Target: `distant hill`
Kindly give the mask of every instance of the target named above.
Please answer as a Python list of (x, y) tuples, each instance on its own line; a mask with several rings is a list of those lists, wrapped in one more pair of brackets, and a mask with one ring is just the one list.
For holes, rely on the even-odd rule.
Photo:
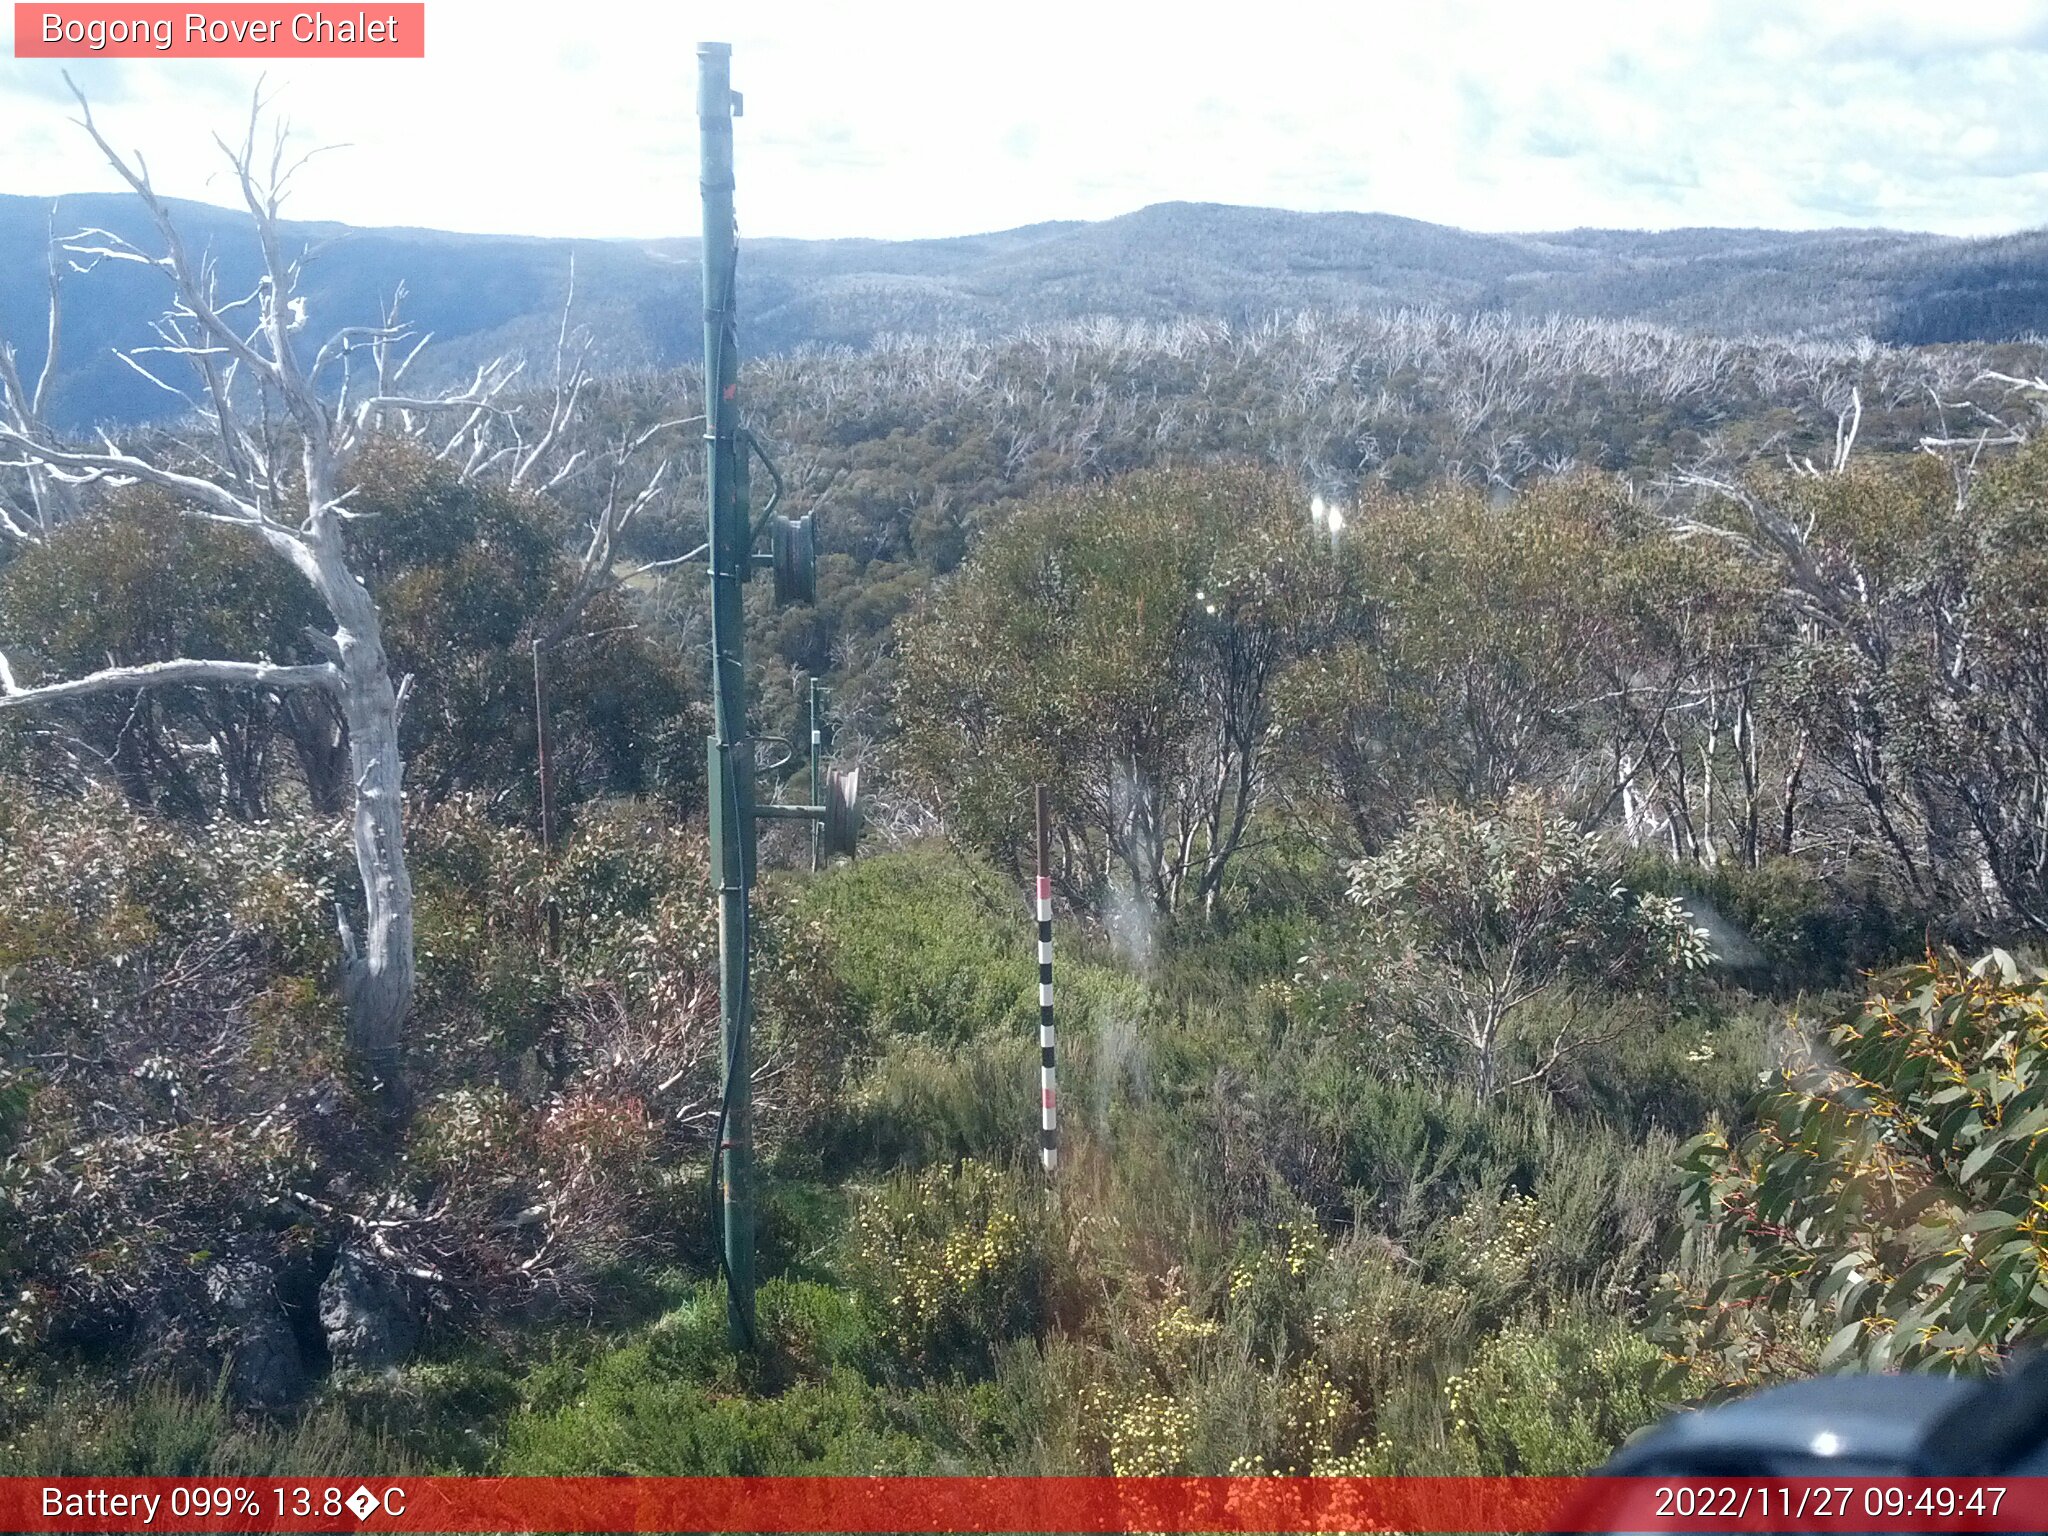
[[(744, 239), (742, 249), (742, 340), (751, 353), (786, 352), (806, 343), (865, 347), (884, 334), (1009, 330), (1079, 317), (1251, 319), (1282, 311), (1416, 306), (1639, 319), (1724, 335), (1867, 336), (1894, 343), (2008, 339), (2048, 329), (2048, 231), (1971, 241), (1892, 231), (1695, 230), (1480, 234), (1377, 213), (1310, 213), (1177, 202), (1094, 223), (1057, 222), (962, 238), (917, 241)], [(573, 249), (577, 262), (578, 316), (600, 339), (606, 366), (620, 370), (686, 361), (699, 345), (697, 241), (558, 241), (307, 223), (291, 226), (292, 237), (321, 248), (309, 268), (310, 334), (368, 318), (402, 278), (410, 292), (405, 314), (438, 337), (434, 356), (451, 370), (504, 350), (539, 350), (551, 340)], [(110, 348), (143, 340), (161, 294), (150, 272), (110, 263), (69, 283), (64, 367), (54, 413), (62, 425), (150, 419), (183, 407), (113, 359)], [(0, 195), (0, 330), (35, 367), (44, 326), (39, 268), (51, 206), (44, 200)], [(176, 208), (190, 243), (214, 248), (227, 287), (253, 282), (255, 254), (245, 218), (228, 210), (181, 202)], [(61, 198), (55, 221), (59, 232), (98, 225), (150, 244), (133, 199), (97, 194)]]

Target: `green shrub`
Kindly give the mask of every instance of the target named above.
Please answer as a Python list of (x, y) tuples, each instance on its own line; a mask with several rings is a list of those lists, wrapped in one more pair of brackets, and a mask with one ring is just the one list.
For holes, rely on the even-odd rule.
[[(636, 1344), (616, 1354), (604, 1370), (616, 1373), (638, 1369), (629, 1362), (643, 1355), (647, 1373), (665, 1380), (684, 1381), (727, 1392), (744, 1390), (773, 1393), (800, 1381), (824, 1382), (843, 1369), (859, 1372), (872, 1365), (881, 1353), (873, 1314), (857, 1295), (842, 1287), (773, 1276), (760, 1284), (756, 1293), (757, 1352), (736, 1355), (730, 1344), (724, 1285), (717, 1281), (697, 1281), (681, 1304), (664, 1313)], [(556, 1397), (555, 1407), (569, 1399)]]
[(1262, 984), (1289, 979), (1310, 940), (1312, 921), (1303, 909), (1257, 910), (1210, 917), (1186, 916), (1166, 926), (1155, 946), (1150, 981), (1153, 991), (1171, 1000), (1231, 1005)]
[[(1711, 957), (1705, 933), (1671, 897), (1631, 889), (1618, 878), (1618, 860), (1602, 841), (1551, 809), (1539, 795), (1523, 790), (1482, 811), (1455, 804), (1418, 804), (1409, 828), (1378, 853), (1354, 865), (1350, 897), (1362, 914), (1354, 953), (1310, 958), (1316, 983), (1324, 972), (1362, 971), (1364, 1011), (1353, 1026), (1375, 1041), (1392, 1034), (1421, 1075), (1464, 1081), (1481, 1100), (1520, 1083), (1543, 1082), (1567, 1053), (1593, 1050), (1608, 1038), (1583, 1003), (1650, 990), (1667, 995)], [(1609, 1001), (1606, 1020), (1623, 1028), (1645, 1020)]]
[[(644, 1347), (649, 1368), (663, 1377), (731, 1388), (738, 1384), (740, 1362), (730, 1344), (725, 1288), (721, 1282), (701, 1281), (694, 1285), (687, 1301), (664, 1314), (645, 1335)], [(761, 1292), (757, 1292), (757, 1318), (765, 1305)], [(771, 1281), (761, 1289), (766, 1293), (776, 1284)]]
[(298, 1418), (274, 1420), (237, 1415), (220, 1392), (202, 1395), (156, 1379), (113, 1394), (100, 1384), (76, 1380), (59, 1389), (33, 1419), (8, 1428), (4, 1410), (0, 1410), (0, 1476), (75, 1477), (187, 1477), (312, 1476), (375, 1473), (404, 1475), (421, 1469), (397, 1444), (380, 1435), (357, 1427), (337, 1408), (318, 1409)]
[(840, 1287), (805, 1281), (770, 1279), (757, 1291), (758, 1315), (763, 1338), (774, 1354), (774, 1370), (805, 1379), (827, 1379), (842, 1368), (861, 1372), (872, 1366), (881, 1352), (872, 1312), (862, 1305), (861, 1298)]
[(662, 1373), (645, 1355), (628, 1350), (595, 1365), (581, 1394), (564, 1406), (515, 1416), (495, 1470), (511, 1475), (745, 1476), (883, 1474), (921, 1471), (928, 1465), (925, 1449), (894, 1419), (884, 1401), (856, 1376), (841, 1371), (823, 1382), (805, 1381), (767, 1398), (731, 1395)]
[(1040, 1217), (1028, 1209), (1020, 1182), (987, 1164), (971, 1161), (888, 1180), (861, 1204), (848, 1235), (851, 1262), (868, 1302), (880, 1319), (880, 1333), (899, 1359), (917, 1371), (985, 1370), (1006, 1340), (1035, 1333), (1044, 1326), (1050, 1264)]
[[(314, 1005), (298, 1011), (296, 1050), (266, 1051), (266, 1008), (287, 991), (317, 995), (321, 980), (282, 970), (303, 953), (304, 905), (331, 921), (335, 840), (263, 824), (225, 825), (209, 838), (96, 791), (76, 801), (0, 798), (0, 1133), (0, 1207), (8, 1217), (0, 1257), (0, 1352), (18, 1355), (53, 1344), (94, 1351), (123, 1343), (133, 1366), (213, 1375), (216, 1315), (207, 1283), (217, 1256), (286, 1266), (318, 1246), (312, 1225), (286, 1216), (280, 1202), (315, 1179), (324, 1139), (346, 1146), (355, 1106), (336, 1074), (339, 1017)], [(128, 1332), (150, 1311), (158, 1322), (131, 1340)], [(314, 1094), (323, 1094), (324, 1117), (303, 1113)]]
[[(1729, 992), (1710, 992), (1681, 1007), (1652, 1007), (1648, 1021), (1622, 1031), (1601, 1049), (1567, 1062), (1551, 1084), (1559, 1103), (1624, 1135), (1693, 1134), (1713, 1116), (1734, 1117), (1753, 1094), (1758, 1074), (1770, 1063), (1768, 1037), (1775, 1025), (1775, 1012), (1768, 1003)], [(1644, 1005), (1621, 1002), (1623, 1008)]]
[(328, 1384), (324, 1401), (345, 1414), (358, 1429), (396, 1447), (417, 1463), (442, 1471), (481, 1472), (488, 1464), (507, 1419), (520, 1403), (519, 1383), (507, 1365), (490, 1358), (459, 1358), (454, 1360), (417, 1362), (392, 1371), (342, 1374)]
[(1322, 1234), (1313, 1221), (1302, 1216), (1283, 1221), (1273, 1233), (1244, 1233), (1242, 1254), (1230, 1271), (1227, 1296), (1230, 1315), (1255, 1356), (1269, 1364), (1284, 1364), (1305, 1352), (1314, 1335), (1319, 1312), (1315, 1293), (1328, 1255)]
[(1461, 1290), (1481, 1308), (1497, 1308), (1507, 1300), (1526, 1293), (1531, 1276), (1552, 1237), (1552, 1224), (1534, 1197), (1510, 1189), (1493, 1198), (1476, 1198), (1432, 1234), (1431, 1254), (1440, 1282)]
[(969, 1158), (1005, 1162), (1024, 1155), (1036, 1144), (1038, 1095), (1035, 1027), (1008, 1039), (991, 1033), (960, 1044), (941, 1044), (913, 1038), (885, 1041), (864, 1075), (833, 1109), (823, 1135), (835, 1166), (919, 1167)]
[(1558, 1134), (1541, 1160), (1534, 1188), (1536, 1204), (1547, 1224), (1547, 1237), (1534, 1269), (1539, 1282), (1553, 1295), (1594, 1294), (1615, 1307), (1626, 1308), (1643, 1296), (1668, 1258), (1677, 1232), (1672, 1208), (1677, 1184), (1677, 1138), (1666, 1132), (1652, 1132), (1638, 1140), (1605, 1127), (1584, 1126), (1582, 1135)]
[(1463, 1207), (1475, 1192), (1530, 1186), (1559, 1116), (1547, 1104), (1518, 1097), (1480, 1107), (1463, 1096), (1444, 1098), (1422, 1084), (1384, 1081), (1339, 1052), (1304, 1059), (1295, 1090), (1304, 1101), (1303, 1117), (1338, 1151), (1344, 1184), (1353, 1191), (1361, 1221), (1406, 1240)]
[(1454, 1284), (1431, 1283), (1420, 1264), (1396, 1246), (1365, 1235), (1356, 1235), (1330, 1248), (1331, 1264), (1318, 1285), (1313, 1357), (1318, 1375), (1342, 1389), (1378, 1433), (1391, 1435), (1417, 1407), (1406, 1399), (1433, 1396), (1438, 1375), (1469, 1352), (1479, 1322), (1474, 1297)]
[(810, 884), (798, 909), (829, 931), (831, 967), (845, 989), (850, 1008), (877, 1035), (915, 1035), (939, 1042), (960, 1041), (984, 1032), (1032, 1038), (1037, 1016), (1034, 938), (1026, 899), (987, 867), (935, 843), (837, 865)]
[(1731, 860), (1709, 867), (1641, 855), (1631, 861), (1626, 876), (1634, 884), (1684, 899), (1713, 935), (1718, 960), (1751, 985), (1762, 984), (1779, 993), (1836, 988), (1853, 982), (1860, 971), (1905, 959), (1924, 945), (1926, 923), (1888, 897), (1874, 875), (1854, 869), (1825, 878), (1806, 862), (1781, 855), (1766, 859), (1755, 869)]
[[(815, 1138), (782, 1141), (759, 1181), (756, 1237), (759, 1273), (793, 1280), (820, 1281), (835, 1278), (831, 1269), (832, 1249), (846, 1222), (849, 1200), (843, 1184), (826, 1181), (824, 1161)], [(695, 1192), (701, 1203), (705, 1191), (701, 1184)]]
[(1673, 1405), (1648, 1386), (1659, 1360), (1658, 1352), (1623, 1322), (1574, 1312), (1513, 1324), (1485, 1342), (1448, 1385), (1449, 1465), (1470, 1474), (1493, 1476), (1577, 1476), (1595, 1469), (1627, 1436)]

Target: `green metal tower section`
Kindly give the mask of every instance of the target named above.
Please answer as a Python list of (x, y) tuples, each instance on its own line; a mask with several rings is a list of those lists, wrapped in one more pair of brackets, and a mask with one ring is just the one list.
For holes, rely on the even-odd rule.
[(712, 616), (712, 671), (715, 731), (710, 744), (707, 780), (712, 878), (719, 892), (722, 1094), (716, 1155), (721, 1165), (722, 1251), (727, 1278), (728, 1320), (735, 1346), (751, 1347), (754, 1340), (754, 1237), (748, 924), (754, 860), (752, 750), (745, 723), (746, 685), (742, 588), (752, 564), (747, 510), (739, 496), (743, 452), (737, 418), (736, 236), (732, 121), (742, 105), (730, 88), (730, 46), (709, 42), (699, 46), (699, 89), (708, 565)]
[[(777, 517), (782, 482), (766, 452), (738, 420), (733, 127), (743, 103), (730, 84), (730, 45), (708, 42), (699, 44), (706, 475), (708, 526), (705, 550), (710, 588), (714, 733), (709, 743), (707, 773), (712, 880), (719, 894), (722, 1088), (715, 1158), (731, 1340), (737, 1349), (755, 1347), (755, 1229), (750, 977), (750, 895), (756, 872), (758, 821), (764, 817), (809, 821), (824, 856), (853, 854), (859, 833), (858, 772), (819, 771), (818, 695), (814, 691), (810, 773), (811, 801), (804, 805), (757, 804), (754, 740), (747, 729), (743, 588), (757, 565), (771, 567), (777, 604), (813, 602), (817, 583), (813, 517)], [(750, 507), (750, 461), (758, 457), (775, 487), (757, 520)], [(765, 533), (771, 549), (755, 552)]]

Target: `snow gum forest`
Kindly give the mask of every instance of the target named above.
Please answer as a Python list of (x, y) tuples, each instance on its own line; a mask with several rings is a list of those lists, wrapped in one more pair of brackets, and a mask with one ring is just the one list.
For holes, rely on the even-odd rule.
[[(315, 287), (303, 232), (280, 215), (293, 168), (260, 121), (226, 147), (241, 253), (229, 257), (104, 139), (130, 189), (120, 221), (11, 244), (0, 376), (0, 1473), (1578, 1473), (1669, 1409), (1826, 1368), (1984, 1372), (2048, 1325), (2048, 345), (2015, 328), (1917, 344), (1593, 313), (1389, 302), (1057, 315), (804, 341), (748, 356), (738, 398), (820, 538), (815, 603), (747, 602), (760, 800), (803, 802), (809, 678), (828, 685), (834, 762), (861, 769), (868, 823), (858, 858), (813, 864), (800, 827), (768, 822), (753, 920), (760, 1348), (730, 1350), (709, 1172), (720, 1116), (717, 904), (706, 857), (709, 652), (700, 376), (637, 350), (617, 304), (552, 268), (545, 313), (500, 355), (427, 341), (398, 287)], [(1032, 794), (1050, 801), (1063, 1109), (1057, 1177), (1040, 1169)], [(115, 342), (158, 413), (94, 417), (66, 371), (118, 289), (149, 304)]]

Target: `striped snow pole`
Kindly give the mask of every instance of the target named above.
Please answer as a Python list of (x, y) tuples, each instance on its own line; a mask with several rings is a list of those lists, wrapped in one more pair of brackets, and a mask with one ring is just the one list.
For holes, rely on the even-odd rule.
[(1056, 1170), (1058, 1158), (1058, 1127), (1056, 1073), (1056, 1034), (1054, 1020), (1052, 976), (1052, 913), (1049, 868), (1049, 831), (1047, 793), (1043, 785), (1035, 789), (1037, 871), (1035, 889), (1039, 994), (1039, 1023), (1041, 1102), (1041, 1161), (1048, 1175)]

